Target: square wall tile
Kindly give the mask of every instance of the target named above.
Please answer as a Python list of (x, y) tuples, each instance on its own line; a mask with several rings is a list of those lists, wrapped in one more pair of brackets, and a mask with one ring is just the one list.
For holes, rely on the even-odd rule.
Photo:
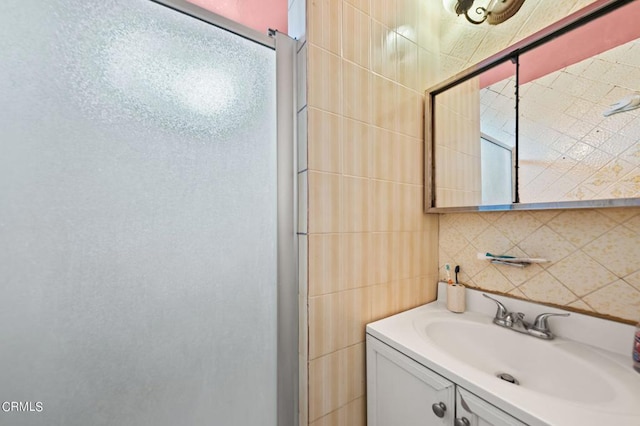
[(324, 295), (309, 298), (309, 356), (310, 360), (326, 355), (351, 345), (365, 341), (365, 326), (371, 320), (370, 291), (368, 286)]
[(372, 233), (371, 250), (371, 254), (373, 261), (371, 271), (370, 270), (372, 284), (382, 284), (391, 281), (392, 267), (392, 259), (391, 259), (393, 251), (392, 242), (392, 234), (388, 232), (377, 232)]
[(311, 43), (336, 54), (341, 54), (342, 14), (342, 0), (316, 0), (308, 2), (308, 33), (307, 38)]
[(397, 50), (396, 54), (397, 64), (397, 77), (399, 83), (406, 87), (416, 91), (420, 90), (418, 73), (419, 63), (418, 45), (413, 41), (399, 34), (396, 40), (396, 46)]
[(616, 226), (616, 220), (611, 219), (597, 210), (587, 209), (589, 210), (571, 210), (563, 211), (549, 222), (548, 226), (564, 238), (573, 244), (577, 247), (581, 247), (591, 242)]
[(398, 35), (388, 27), (377, 21), (371, 21), (371, 28), (370, 44), (371, 54), (371, 70), (375, 73), (392, 80), (396, 80), (396, 58), (397, 60), (396, 51), (397, 47), (396, 44)]
[(372, 81), (372, 96), (371, 119), (371, 123), (378, 127), (395, 132), (397, 126), (396, 121), (397, 117), (396, 104), (396, 85), (390, 80), (373, 74)]
[(418, 93), (398, 85), (396, 92), (396, 110), (398, 131), (414, 138), (423, 139), (424, 129), (424, 96)]
[(367, 286), (371, 283), (373, 266), (372, 237), (372, 233), (344, 233), (340, 235), (340, 271), (341, 275), (340, 280), (344, 289), (349, 289)]
[(390, 231), (397, 230), (397, 225), (399, 213), (399, 194), (398, 185), (386, 181), (372, 180), (372, 202), (373, 216), (372, 231)]
[(330, 52), (311, 44), (309, 47), (309, 63), (311, 64), (308, 69), (308, 102), (310, 106), (340, 115), (342, 111), (342, 94), (341, 90), (342, 72), (342, 66), (340, 57)]
[(370, 72), (366, 69), (348, 61), (342, 61), (342, 71), (343, 85), (342, 89), (343, 103), (343, 116), (367, 123), (370, 121), (371, 102), (371, 95)]
[(417, 18), (418, 19), (417, 28), (418, 33), (417, 38), (418, 45), (422, 48), (434, 52), (438, 52), (439, 50), (440, 29), (441, 25), (440, 18), (440, 14), (446, 14), (440, 2), (424, 1), (418, 1)]
[(434, 86), (438, 83), (438, 77), (439, 59), (437, 54), (422, 48), (419, 48), (418, 53), (418, 80), (416, 84), (418, 85), (418, 91), (421, 93)]
[(342, 179), (342, 193), (341, 204), (342, 208), (341, 229), (342, 232), (366, 232), (370, 230), (371, 216), (370, 180), (365, 178), (349, 177), (344, 176)]
[(344, 119), (343, 124), (343, 145), (342, 143), (343, 174), (353, 176), (366, 177), (370, 177), (370, 167), (372, 148), (370, 139), (372, 131), (368, 124), (348, 119)]
[(548, 302), (563, 305), (567, 305), (578, 300), (577, 296), (564, 286), (556, 279), (547, 272), (543, 271), (531, 279), (521, 286), (519, 288), (529, 299), (544, 302)]
[(572, 291), (576, 295), (582, 297), (617, 280), (617, 276), (592, 259), (581, 251), (577, 251), (561, 261), (550, 267), (547, 271), (550, 273)]
[(421, 258), (420, 265), (421, 267), (420, 276), (435, 276), (435, 281), (437, 281), (438, 265), (439, 252), (438, 247), (439, 232), (438, 227), (438, 215), (429, 215), (426, 219), (425, 225), (422, 232), (421, 242), (422, 242)]
[(341, 169), (342, 119), (340, 116), (311, 107), (308, 107), (308, 150), (309, 154), (308, 167), (312, 170), (340, 173)]
[(366, 426), (366, 397), (361, 397), (352, 401), (338, 409), (328, 414), (312, 423), (311, 426)]
[(308, 176), (309, 180), (309, 204), (308, 225), (309, 233), (324, 233), (339, 232), (341, 228), (340, 225), (341, 208), (340, 210), (341, 190), (341, 182), (340, 175), (310, 171)]
[(396, 7), (396, 0), (371, 0), (371, 14), (372, 18), (383, 24), (389, 28), (396, 28), (396, 18), (397, 14)]
[(422, 229), (426, 220), (422, 207), (422, 200), (423, 186), (411, 185), (376, 180), (372, 180), (372, 207), (373, 211), (372, 220), (372, 231), (417, 231)]
[(583, 300), (597, 312), (612, 313), (618, 317), (627, 319), (636, 320), (640, 309), (640, 291), (621, 280), (614, 283), (584, 297)]
[(312, 422), (332, 412), (354, 400), (364, 396), (365, 392), (365, 347), (364, 342), (356, 345), (346, 348), (310, 362), (309, 373), (309, 381), (310, 385), (309, 394), (310, 403), (309, 410), (309, 418)]
[(309, 237), (309, 279), (310, 283), (309, 292), (309, 296), (317, 296), (337, 292), (344, 289), (341, 271), (342, 256), (341, 251), (342, 246), (340, 234), (311, 234)]
[(406, 279), (393, 281), (388, 283), (379, 284), (372, 287), (372, 321), (378, 320), (387, 317), (423, 304), (425, 288), (424, 277), (417, 277)]
[(399, 146), (400, 146), (398, 134), (389, 130), (374, 127), (372, 130), (372, 171), (371, 176), (376, 179), (388, 181), (397, 181), (400, 173), (400, 156), (396, 155)]
[(598, 259), (601, 264), (618, 276), (625, 276), (638, 270), (637, 262), (640, 257), (640, 246), (637, 241), (640, 241), (640, 235), (626, 227), (622, 226), (618, 226), (609, 231), (584, 247), (583, 251), (592, 258)]
[(399, 166), (395, 180), (399, 182), (417, 185), (423, 185), (423, 176), (424, 154), (423, 156), (424, 142), (420, 139), (414, 138), (403, 135), (398, 135), (397, 147), (394, 151), (394, 156), (398, 157), (398, 162)]
[(343, 58), (349, 61), (367, 69), (370, 67), (370, 37), (371, 19), (367, 14), (346, 2), (343, 2), (343, 22), (342, 45), (342, 54)]
[(424, 0), (395, 0), (396, 10), (396, 27), (401, 35), (415, 43), (418, 41), (418, 30), (419, 14), (418, 3)]

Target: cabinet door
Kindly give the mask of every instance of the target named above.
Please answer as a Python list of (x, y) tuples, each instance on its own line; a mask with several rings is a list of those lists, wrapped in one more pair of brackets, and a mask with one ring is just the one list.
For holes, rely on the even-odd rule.
[(457, 386), (456, 393), (456, 417), (455, 426), (526, 426), (526, 424), (464, 389)]
[(454, 417), (454, 384), (371, 336), (367, 336), (367, 404), (368, 426), (421, 426), (452, 425)]

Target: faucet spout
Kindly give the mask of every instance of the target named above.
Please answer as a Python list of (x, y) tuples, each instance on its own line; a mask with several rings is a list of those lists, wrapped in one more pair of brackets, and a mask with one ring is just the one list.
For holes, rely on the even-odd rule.
[(512, 312), (506, 315), (505, 322), (506, 322), (505, 326), (512, 329), (512, 330), (524, 333), (528, 332), (531, 326), (528, 322), (524, 321), (524, 314), (520, 312), (514, 313), (516, 312)]

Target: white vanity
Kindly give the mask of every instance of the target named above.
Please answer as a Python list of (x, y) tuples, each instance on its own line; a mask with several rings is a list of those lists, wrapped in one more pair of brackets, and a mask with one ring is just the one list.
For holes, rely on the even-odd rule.
[[(496, 303), (481, 296), (481, 291), (467, 290), (467, 311), (461, 315), (446, 310), (446, 284), (440, 282), (437, 301), (367, 325), (367, 406), (368, 426), (426, 426), (431, 425), (470, 426), (501, 425), (606, 426), (640, 426), (640, 375), (633, 368), (630, 354), (634, 330), (632, 326), (574, 313), (566, 318), (553, 318), (548, 321), (555, 336), (555, 340), (544, 340), (495, 325)], [(564, 313), (560, 310), (526, 301), (491, 295), (506, 305), (510, 312), (522, 312), (529, 321), (544, 312)]]

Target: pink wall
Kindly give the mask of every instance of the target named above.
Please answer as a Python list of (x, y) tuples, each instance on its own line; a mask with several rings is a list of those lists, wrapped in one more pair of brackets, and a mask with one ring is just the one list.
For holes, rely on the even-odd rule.
[(288, 5), (287, 0), (188, 0), (189, 2), (220, 15), (254, 29), (262, 33), (266, 33), (268, 28), (276, 29), (283, 33), (287, 33), (287, 9)]
[(599, 19), (581, 27), (558, 38), (552, 43), (548, 43), (521, 56), (520, 60), (521, 72), (520, 79), (521, 83), (526, 83), (554, 71), (568, 66), (640, 37), (640, 24), (638, 20), (640, 16), (640, 1), (635, 1), (610, 13)]
[[(557, 38), (551, 43), (547, 43), (527, 53), (520, 56), (520, 85), (545, 75), (568, 66), (640, 37), (640, 25), (638, 21), (640, 14), (640, 1), (635, 1), (612, 12), (599, 19)], [(480, 76), (480, 87), (482, 88), (514, 75), (514, 67), (510, 62), (496, 67)]]

